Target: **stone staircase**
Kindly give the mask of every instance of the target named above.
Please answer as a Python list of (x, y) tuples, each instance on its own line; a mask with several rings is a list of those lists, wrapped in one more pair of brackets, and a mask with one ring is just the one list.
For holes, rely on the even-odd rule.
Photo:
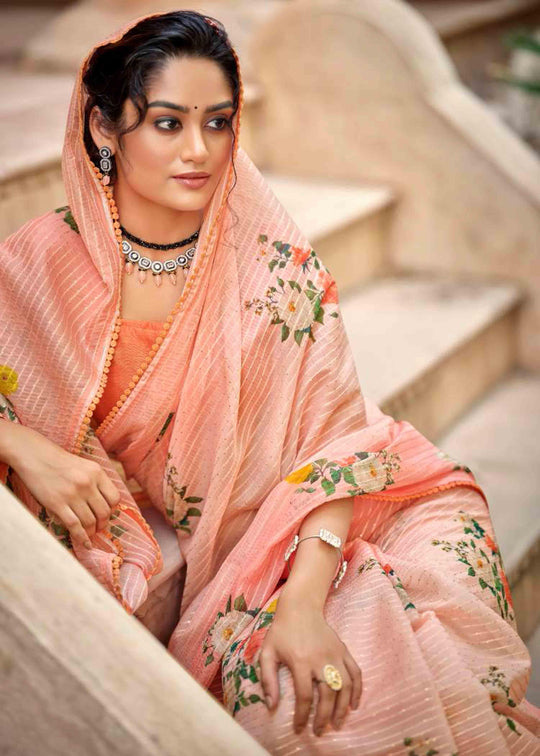
[[(386, 1), (378, 7), (389, 15), (375, 30), (372, 4), (346, 4), (354, 10), (367, 56), (379, 54), (389, 68), (388, 76), (359, 60), (363, 89), (353, 90), (361, 110), (335, 101), (313, 62), (313, 79), (299, 79), (298, 90), (291, 84), (300, 65), (309, 72), (302, 50), (288, 39), (309, 3), (279, 3), (275, 24), (266, 16), (251, 63), (259, 78), (248, 81), (240, 142), (337, 280), (342, 311), (363, 391), (396, 419), (406, 419), (446, 452), (471, 468), (485, 490), (511, 583), (520, 634), (527, 640), (540, 620), (540, 519), (538, 515), (539, 472), (535, 463), (539, 450), (540, 367), (539, 300), (540, 248), (540, 162), (494, 115), (456, 82), (434, 31), (417, 12), (400, 24), (401, 3)], [(5, 237), (29, 218), (65, 203), (59, 165), (65, 114), (73, 80), (71, 73), (40, 75), (18, 69), (13, 61), (5, 61), (0, 93), (5, 139), (1, 147), (0, 202), (0, 235)], [(136, 616), (165, 644), (178, 614), (184, 563), (175, 533), (154, 508), (144, 508), (165, 555), (165, 570), (150, 580), (150, 596)], [(326, 31), (310, 26), (310, 47), (326, 60), (335, 60), (324, 47)], [(290, 79), (280, 67), (272, 79), (272, 56), (289, 49)], [(328, 103), (307, 101), (312, 83), (328, 95)], [(23, 124), (44, 123), (42, 143), (31, 128), (25, 135)], [(325, 23), (335, 23), (334, 34), (346, 31), (329, 10)], [(309, 124), (309, 139), (297, 140), (301, 124)], [(348, 123), (329, 120), (340, 108)], [(522, 10), (536, 9), (538, 3), (522, 1)], [(381, 111), (374, 99), (380, 92), (386, 108)], [(389, 104), (402, 106), (396, 117)], [(321, 9), (323, 0), (314, 0), (313, 8)], [(510, 4), (500, 1), (511, 17)]]
[(452, 0), (412, 0), (410, 4), (421, 13), (436, 31), (457, 68), (460, 78), (467, 86), (484, 99), (489, 100), (496, 98), (498, 86), (490, 76), (490, 68), (493, 63), (505, 63), (508, 51), (501, 40), (505, 34), (518, 28), (540, 26), (540, 3), (536, 0)]
[(533, 0), (441, 0), (435, 2), (428, 0), (412, 0), (411, 5), (428, 20), (439, 36), (454, 64), (462, 81), (474, 92), (485, 101), (487, 105), (534, 149), (540, 153), (539, 129), (535, 124), (538, 108), (534, 103), (539, 98), (498, 81), (498, 72), (509, 67), (517, 77), (531, 77), (536, 56), (526, 51), (514, 52), (503, 42), (506, 36), (519, 30), (540, 30), (540, 2)]

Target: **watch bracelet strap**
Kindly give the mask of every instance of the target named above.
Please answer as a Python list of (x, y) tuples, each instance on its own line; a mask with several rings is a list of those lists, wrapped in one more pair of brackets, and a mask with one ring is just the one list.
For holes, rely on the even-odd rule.
[[(323, 532), (337, 539), (339, 538), (325, 529), (321, 529), (319, 533), (301, 538), (303, 539), (298, 539), (296, 534), (286, 552), (285, 560), (287, 564), (288, 573), (289, 575), (291, 571), (289, 563), (289, 558), (296, 550), (300, 542), (312, 538), (319, 538), (335, 548), (339, 551), (340, 558), (338, 567), (332, 581), (334, 588), (338, 587), (345, 573), (347, 566), (347, 561), (344, 560), (343, 553), (340, 546), (334, 543), (329, 542), (326, 538), (322, 536)], [(341, 539), (338, 540), (341, 544)]]

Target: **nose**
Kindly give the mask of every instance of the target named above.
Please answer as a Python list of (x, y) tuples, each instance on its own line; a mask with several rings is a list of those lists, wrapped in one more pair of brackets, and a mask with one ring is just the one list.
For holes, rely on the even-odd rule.
[(199, 126), (194, 123), (189, 126), (184, 127), (181, 151), (181, 158), (184, 165), (190, 161), (197, 162), (204, 162), (207, 158), (209, 153), (203, 135)]

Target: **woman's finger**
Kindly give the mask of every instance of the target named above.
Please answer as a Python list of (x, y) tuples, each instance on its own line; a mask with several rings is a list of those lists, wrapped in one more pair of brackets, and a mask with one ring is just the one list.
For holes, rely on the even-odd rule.
[(73, 543), (79, 542), (81, 545), (87, 542), (91, 545), (86, 532), (76, 511), (72, 507), (66, 504), (58, 508), (58, 516), (69, 532)]
[(94, 514), (97, 522), (96, 527), (97, 530), (104, 530), (108, 524), (111, 511), (110, 507), (100, 490), (96, 485), (92, 492), (88, 497), (87, 502)]
[(313, 691), (312, 676), (310, 671), (310, 667), (306, 664), (298, 664), (290, 669), (293, 677), (296, 702), (295, 703), (295, 712), (293, 721), (293, 725), (296, 733), (299, 733), (306, 725), (313, 700)]
[(89, 536), (95, 535), (96, 529), (96, 517), (86, 500), (78, 499), (70, 504), (71, 508), (78, 517), (83, 528)]
[(99, 476), (97, 480), (97, 484), (100, 491), (107, 503), (111, 508), (117, 505), (121, 499), (121, 495), (116, 485), (103, 468), (101, 468)]
[(335, 704), (336, 696), (336, 692), (329, 687), (322, 677), (317, 678), (323, 681), (317, 683), (316, 686), (318, 693), (318, 701), (313, 723), (313, 731), (316, 736), (321, 735), (324, 728), (331, 717)]
[[(342, 687), (340, 691), (333, 690), (325, 681), (318, 683), (319, 696), (319, 700), (313, 727), (315, 735), (320, 735), (336, 711), (336, 707), (339, 707), (338, 714), (341, 718), (345, 714), (350, 697), (350, 693), (352, 684), (349, 676), (342, 663), (333, 665), (339, 670), (342, 678)], [(322, 677), (322, 669), (320, 673)]]
[(263, 645), (259, 654), (261, 684), (268, 708), (274, 711), (279, 702), (279, 681), (278, 674), (279, 662), (271, 646), (266, 647)]
[(359, 705), (363, 687), (362, 674), (360, 667), (345, 645), (345, 651), (343, 660), (352, 681), (352, 689), (350, 703), (352, 709), (357, 709)]
[(337, 696), (335, 702), (335, 706), (331, 716), (334, 728), (338, 730), (341, 726), (345, 717), (351, 698), (353, 687), (352, 681), (346, 665), (344, 665), (346, 672), (341, 672), (343, 684), (341, 690), (337, 691)]

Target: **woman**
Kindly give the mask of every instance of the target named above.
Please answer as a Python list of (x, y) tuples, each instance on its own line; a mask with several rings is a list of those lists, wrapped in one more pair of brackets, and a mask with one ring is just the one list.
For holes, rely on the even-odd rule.
[[(540, 747), (540, 711), (524, 700), (531, 660), (517, 633), (511, 599), (484, 494), (467, 467), (456, 464), (407, 422), (396, 422), (362, 394), (341, 317), (335, 280), (237, 143), (244, 97), (238, 59), (219, 21), (189, 11), (142, 16), (94, 48), (80, 66), (68, 116), (62, 165), (68, 205), (28, 222), (4, 243), (2, 369), (3, 393), (0, 457), (4, 462), (3, 478), (27, 507), (132, 614), (148, 596), (148, 579), (163, 567), (159, 546), (117, 464), (177, 531), (187, 568), (180, 618), (167, 646), (170, 652), (270, 753), (441, 754), (536, 754)], [(187, 172), (208, 172), (207, 181), (186, 182), (176, 177)]]

